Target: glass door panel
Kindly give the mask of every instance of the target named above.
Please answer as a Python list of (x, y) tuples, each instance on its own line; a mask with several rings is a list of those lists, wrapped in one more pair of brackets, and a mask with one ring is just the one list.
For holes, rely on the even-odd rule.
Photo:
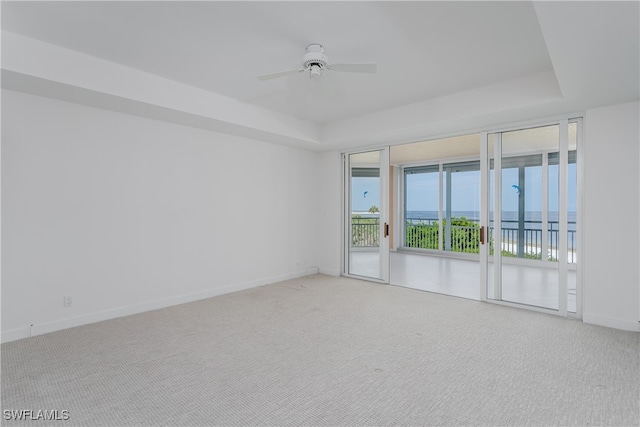
[[(494, 155), (490, 177), (495, 191), (490, 197), (494, 205), (489, 217), (494, 221), (490, 225), (494, 248), (493, 274), (489, 276), (494, 286), (489, 285), (488, 298), (557, 310), (559, 309), (558, 227), (559, 219), (559, 185), (557, 165), (554, 170), (553, 159), (558, 157), (560, 136), (559, 125), (541, 127), (494, 134)], [(500, 170), (499, 179), (496, 178), (495, 170)]]
[(443, 165), (444, 179), (444, 206), (445, 206), (443, 223), (445, 227), (444, 234), (444, 250), (453, 252), (466, 253), (479, 253), (480, 191), (480, 161), (470, 161), (461, 163), (447, 164)]
[(385, 188), (388, 172), (388, 166), (384, 166), (386, 156), (388, 165), (388, 150), (379, 150), (348, 155), (349, 188), (347, 231), (348, 250), (347, 269), (348, 274), (388, 281), (388, 244), (383, 243), (387, 238), (389, 229), (388, 222), (388, 196)]
[(431, 165), (409, 168), (405, 168), (404, 175), (404, 201), (405, 247), (436, 250), (441, 248), (439, 205), (439, 180), (440, 174), (438, 165)]
[[(440, 174), (440, 165), (435, 165), (405, 168), (404, 172), (405, 206), (405, 247), (464, 253), (479, 253), (480, 187), (480, 161), (470, 161), (462, 163), (444, 163)], [(439, 209), (441, 203), (443, 208)]]

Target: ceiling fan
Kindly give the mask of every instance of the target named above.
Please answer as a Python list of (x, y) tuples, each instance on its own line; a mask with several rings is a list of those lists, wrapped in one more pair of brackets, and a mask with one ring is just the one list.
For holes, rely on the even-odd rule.
[(257, 76), (261, 80), (268, 80), (276, 78), (295, 74), (303, 72), (309, 72), (309, 78), (319, 77), (322, 76), (324, 70), (339, 72), (370, 73), (376, 73), (377, 69), (377, 64), (373, 63), (349, 64), (330, 64), (323, 46), (319, 44), (311, 44), (306, 47), (306, 52), (303, 57), (302, 67), (300, 68)]

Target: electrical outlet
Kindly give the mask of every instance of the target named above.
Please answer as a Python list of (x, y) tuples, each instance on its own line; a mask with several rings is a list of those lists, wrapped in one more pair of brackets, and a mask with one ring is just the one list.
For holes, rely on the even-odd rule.
[(71, 296), (65, 296), (63, 302), (64, 307), (72, 307), (73, 301)]

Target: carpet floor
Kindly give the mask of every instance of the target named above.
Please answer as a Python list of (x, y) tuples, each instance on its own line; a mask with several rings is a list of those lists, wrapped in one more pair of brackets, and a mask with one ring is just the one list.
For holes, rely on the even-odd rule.
[[(369, 426), (406, 425), (426, 426), (501, 425), (509, 426), (602, 425), (640, 425), (640, 334), (595, 326), (555, 316), (354, 279), (314, 275), (181, 305), (1, 344), (2, 425), (119, 426), (257, 426)], [(6, 420), (10, 410), (48, 411), (57, 410), (67, 421)]]

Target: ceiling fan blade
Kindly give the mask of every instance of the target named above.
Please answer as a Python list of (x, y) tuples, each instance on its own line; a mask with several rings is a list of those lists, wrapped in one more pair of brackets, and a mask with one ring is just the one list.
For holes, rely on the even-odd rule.
[(272, 79), (289, 75), (292, 75), (304, 71), (304, 69), (292, 69), (294, 70), (289, 70), (280, 72), (272, 73), (258, 76), (257, 78), (261, 80), (268, 80)]
[(364, 63), (362, 64), (333, 64), (328, 67), (331, 71), (345, 72), (368, 73), (377, 73), (377, 63)]

